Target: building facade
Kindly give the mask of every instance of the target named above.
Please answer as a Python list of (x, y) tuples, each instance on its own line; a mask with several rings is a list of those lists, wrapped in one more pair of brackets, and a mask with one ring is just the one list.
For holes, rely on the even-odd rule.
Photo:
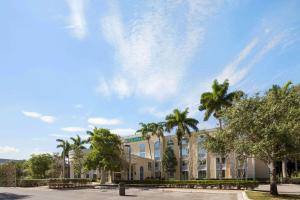
[[(128, 165), (123, 167), (124, 171), (108, 173), (106, 179), (109, 182), (114, 179), (129, 180), (142, 180), (154, 178), (172, 179), (179, 180), (211, 179), (234, 178), (258, 178), (263, 179), (269, 177), (269, 168), (261, 161), (254, 158), (249, 158), (242, 162), (237, 160), (233, 154), (225, 158), (206, 150), (203, 145), (204, 139), (204, 131), (208, 134), (213, 134), (217, 129), (210, 129), (192, 133), (190, 137), (184, 137), (182, 140), (182, 149), (180, 153), (178, 142), (176, 135), (168, 135), (161, 138), (153, 136), (149, 140), (145, 140), (141, 135), (134, 135), (122, 138), (123, 140), (126, 159)], [(173, 151), (177, 160), (176, 172), (170, 174), (164, 171), (162, 165), (162, 160), (164, 153), (169, 146)], [(82, 173), (82, 178), (100, 178), (99, 172), (96, 170)], [(71, 179), (74, 175), (71, 164)], [(182, 161), (180, 166), (179, 162), (181, 153)]]
[[(243, 178), (269, 178), (269, 169), (263, 162), (254, 158), (249, 158), (242, 163), (236, 160), (234, 155), (231, 155), (225, 158), (213, 153), (209, 152), (203, 146), (204, 137), (203, 131), (192, 133), (191, 137), (184, 137), (182, 140), (182, 148), (181, 152), (182, 158), (181, 166), (179, 165), (180, 151), (176, 135), (169, 135), (159, 139), (155, 135), (150, 138), (149, 142), (139, 135), (136, 135), (124, 138), (124, 143), (127, 148), (125, 150), (131, 155), (137, 156), (148, 160), (148, 166), (155, 166), (147, 168), (152, 170), (151, 174), (148, 171), (147, 175), (143, 173), (144, 168), (141, 168), (140, 162), (132, 161), (131, 163), (133, 171), (140, 176), (134, 176), (134, 180), (142, 180), (146, 178), (153, 178), (176, 179), (191, 180), (200, 179)], [(175, 173), (168, 175), (162, 168), (161, 163), (163, 155), (168, 146), (172, 148), (178, 162)], [(213, 134), (216, 129), (211, 129), (209, 130), (204, 130), (209, 134)]]

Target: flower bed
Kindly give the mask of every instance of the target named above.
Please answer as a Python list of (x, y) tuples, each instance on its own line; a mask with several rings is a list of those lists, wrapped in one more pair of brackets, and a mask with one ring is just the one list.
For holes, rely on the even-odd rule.
[(49, 188), (54, 189), (71, 188), (75, 188), (84, 187), (88, 186), (89, 183), (91, 183), (91, 179), (49, 179)]

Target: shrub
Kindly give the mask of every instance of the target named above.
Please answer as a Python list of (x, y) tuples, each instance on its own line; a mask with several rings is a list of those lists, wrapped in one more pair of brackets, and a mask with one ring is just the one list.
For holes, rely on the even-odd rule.
[(19, 181), (18, 179), (17, 186), (20, 187), (35, 187), (44, 186), (48, 185), (48, 179), (20, 179)]

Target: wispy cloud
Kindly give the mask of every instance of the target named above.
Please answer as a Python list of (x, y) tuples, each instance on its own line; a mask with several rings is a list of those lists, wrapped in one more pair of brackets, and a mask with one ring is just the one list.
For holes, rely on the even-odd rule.
[(65, 127), (60, 129), (63, 131), (68, 132), (83, 132), (86, 130), (84, 128), (78, 127)]
[(16, 147), (6, 146), (0, 146), (0, 153), (18, 153), (19, 151), (19, 149), (15, 148)]
[(255, 37), (248, 43), (244, 49), (240, 52), (236, 58), (227, 65), (225, 67), (223, 70), (216, 78), (218, 81), (223, 82), (225, 79), (229, 79), (231, 84), (233, 85), (242, 79), (243, 79), (246, 74), (248, 70), (245, 68), (239, 69), (241, 62), (245, 60), (247, 57), (252, 51), (256, 46), (258, 42), (258, 39)]
[(48, 115), (43, 115), (39, 113), (36, 112), (22, 111), (22, 114), (27, 117), (39, 119), (40, 120), (47, 123), (53, 123), (56, 119), (55, 117)]
[[(117, 4), (112, 4), (110, 13), (101, 19), (101, 28), (106, 39), (115, 48), (116, 63), (121, 66), (116, 71), (111, 80), (102, 80), (98, 87), (98, 91), (104, 95), (115, 94), (122, 98), (134, 95), (148, 97), (160, 100), (168, 98), (176, 94), (180, 87), (180, 83), (191, 60), (197, 49), (203, 40), (205, 32), (205, 21), (215, 13), (217, 5), (215, 1), (180, 1), (174, 2), (168, 1), (166, 6), (162, 6), (159, 1), (151, 1), (151, 7), (152, 8), (132, 19), (130, 23), (124, 23)], [(172, 15), (176, 13), (176, 10), (185, 7), (188, 11), (180, 17), (184, 26), (178, 26), (179, 21), (174, 22)]]
[(95, 126), (104, 126), (117, 125), (121, 124), (121, 121), (119, 119), (107, 118), (97, 117), (93, 117), (95, 118), (89, 118), (88, 121), (89, 124)]
[(70, 13), (67, 19), (67, 24), (66, 28), (71, 30), (71, 32), (75, 37), (79, 39), (83, 39), (87, 34), (87, 28), (85, 16), (85, 4), (87, 0), (66, 0), (66, 2), (69, 8), (70, 12)]
[(57, 138), (70, 138), (70, 135), (57, 134), (53, 133), (55, 134), (50, 134), (49, 136)]
[(165, 110), (163, 111), (154, 106), (150, 107), (152, 106), (149, 107), (143, 107), (139, 109), (139, 112), (142, 113), (149, 114), (161, 119), (167, 117), (165, 116), (172, 112), (171, 108), (170, 110)]

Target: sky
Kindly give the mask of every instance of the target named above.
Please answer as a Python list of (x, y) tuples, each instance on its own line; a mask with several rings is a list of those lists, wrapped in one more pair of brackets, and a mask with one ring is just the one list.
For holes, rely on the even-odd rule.
[(87, 0), (53, 0), (49, 1), (33, 0), (1, 0), (0, 8), (0, 158), (27, 159), (32, 154), (61, 151), (56, 148), (56, 138), (67, 139), (78, 134), (84, 138), (86, 130), (96, 127), (108, 128), (113, 132), (123, 136), (134, 134), (139, 127), (139, 122), (160, 122), (175, 108), (184, 109), (189, 106), (189, 116), (199, 119), (199, 129), (212, 128), (218, 124), (214, 118), (204, 123), (203, 114), (197, 109), (202, 92), (209, 91), (214, 78), (221, 82), (229, 78), (230, 91), (240, 89), (251, 95), (257, 92), (263, 92), (274, 84), (283, 84), (289, 80), (296, 84), (300, 83), (300, 1), (296, 0), (182, 0), (101, 0), (97, 1)]

